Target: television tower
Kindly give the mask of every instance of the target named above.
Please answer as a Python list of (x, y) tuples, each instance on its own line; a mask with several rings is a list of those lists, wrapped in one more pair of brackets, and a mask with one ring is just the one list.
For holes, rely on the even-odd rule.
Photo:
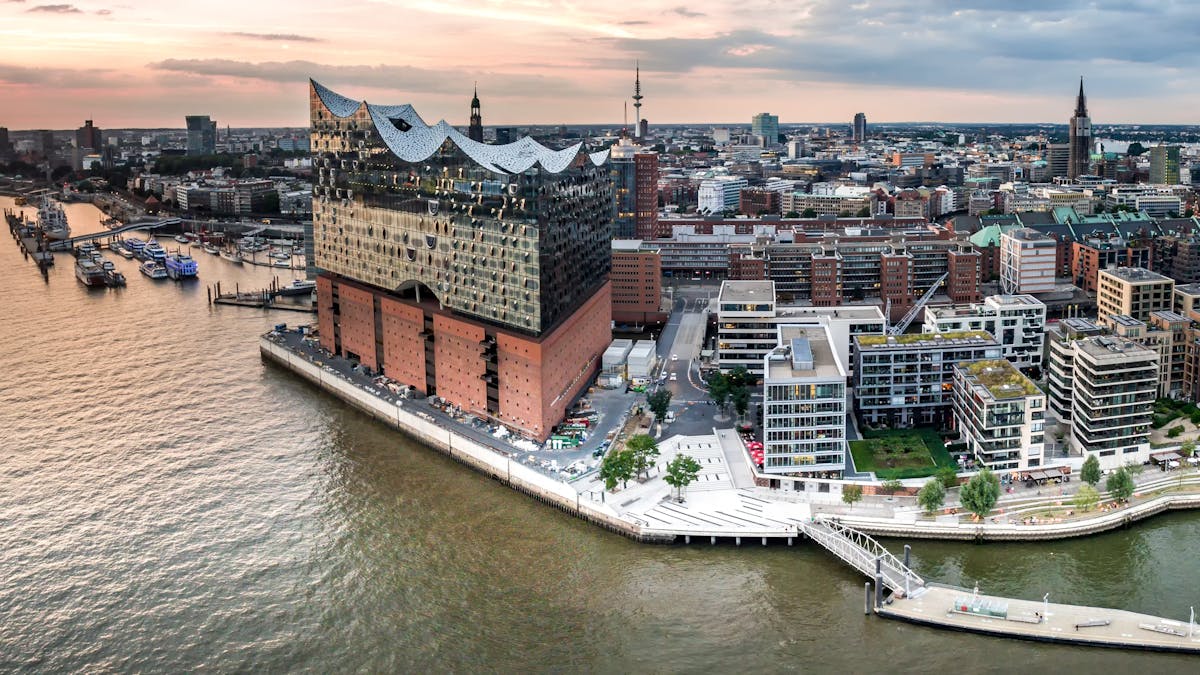
[(640, 87), (640, 63), (635, 64), (635, 92), (633, 96), (635, 111), (635, 138), (641, 138), (641, 118), (640, 109), (642, 105), (641, 101), (643, 98)]

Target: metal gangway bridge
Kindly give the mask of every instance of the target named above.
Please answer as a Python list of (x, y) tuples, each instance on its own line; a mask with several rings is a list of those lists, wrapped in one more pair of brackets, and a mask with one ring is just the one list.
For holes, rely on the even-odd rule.
[(917, 589), (924, 587), (925, 581), (914, 572), (905, 561), (900, 560), (870, 536), (828, 518), (818, 518), (808, 522), (796, 521), (802, 533), (852, 567), (873, 579), (878, 575), (879, 582), (894, 593), (904, 593), (905, 597), (912, 596)]
[(53, 251), (70, 251), (78, 244), (83, 242), (109, 238), (131, 230), (154, 229), (168, 225), (176, 225), (182, 222), (180, 218), (169, 218), (159, 220), (126, 224), (106, 231), (89, 234), (81, 235), (51, 242), (49, 248)]

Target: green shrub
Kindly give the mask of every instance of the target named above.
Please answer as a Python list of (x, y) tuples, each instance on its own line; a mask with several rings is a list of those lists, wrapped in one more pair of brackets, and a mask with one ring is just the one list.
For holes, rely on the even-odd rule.
[(1184, 427), (1180, 425), (1175, 426), (1170, 428), (1167, 432), (1167, 436), (1170, 438), (1174, 438), (1178, 436), (1184, 432)]
[(1200, 425), (1200, 411), (1191, 414), (1190, 420), (1193, 425)]

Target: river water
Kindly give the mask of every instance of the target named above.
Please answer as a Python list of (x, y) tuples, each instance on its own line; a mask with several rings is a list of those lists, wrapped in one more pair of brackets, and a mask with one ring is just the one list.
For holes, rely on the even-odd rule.
[[(605, 671), (995, 672), (1088, 669), (1196, 672), (1195, 658), (1042, 645), (943, 632), (863, 616), (863, 579), (814, 546), (662, 547), (635, 544), (520, 496), (369, 420), (292, 376), (260, 362), (255, 338), (276, 323), (308, 319), (307, 315), (207, 305), (206, 284), (260, 288), (282, 270), (244, 267), (198, 252), (201, 280), (190, 284), (148, 280), (131, 261), (116, 260), (130, 281), (125, 289), (86, 289), (74, 279), (71, 259), (63, 254), (45, 281), (6, 235), (0, 243), (0, 308), (0, 622), (0, 670), (73, 671)], [(1187, 619), (1189, 606), (1200, 605), (1200, 513), (1155, 518), (1130, 530), (1088, 539), (1036, 545), (913, 544), (916, 567), (926, 578), (1012, 596), (1111, 606)], [(76, 233), (99, 230), (97, 212), (89, 205), (71, 205), (68, 214)]]

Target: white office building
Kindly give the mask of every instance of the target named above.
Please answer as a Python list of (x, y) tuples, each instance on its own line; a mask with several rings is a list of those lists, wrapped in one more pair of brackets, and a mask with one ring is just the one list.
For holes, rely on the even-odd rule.
[(777, 346), (765, 356), (763, 367), (765, 375), (763, 411), (764, 451), (764, 472), (838, 479), (846, 467), (846, 452), (847, 374), (832, 345), (828, 326), (801, 326), (781, 325), (777, 331)]
[(744, 178), (733, 176), (718, 176), (704, 180), (699, 184), (697, 196), (698, 200), (698, 209), (699, 213), (718, 214), (728, 211), (738, 211), (740, 191), (748, 187), (748, 181)]
[(1008, 232), (1002, 233), (1000, 238), (1001, 288), (1007, 294), (1043, 293), (1053, 291), (1055, 287), (1057, 244), (1053, 238), (1029, 228), (1022, 228)]
[(820, 307), (776, 305), (774, 281), (723, 281), (718, 298), (717, 312), (718, 316), (716, 360), (719, 368), (725, 372), (740, 365), (756, 376), (763, 376), (763, 357), (778, 346), (777, 331), (780, 325), (828, 327), (832, 347), (843, 365), (852, 363), (853, 335), (883, 335), (885, 322), (882, 311), (875, 305)]

